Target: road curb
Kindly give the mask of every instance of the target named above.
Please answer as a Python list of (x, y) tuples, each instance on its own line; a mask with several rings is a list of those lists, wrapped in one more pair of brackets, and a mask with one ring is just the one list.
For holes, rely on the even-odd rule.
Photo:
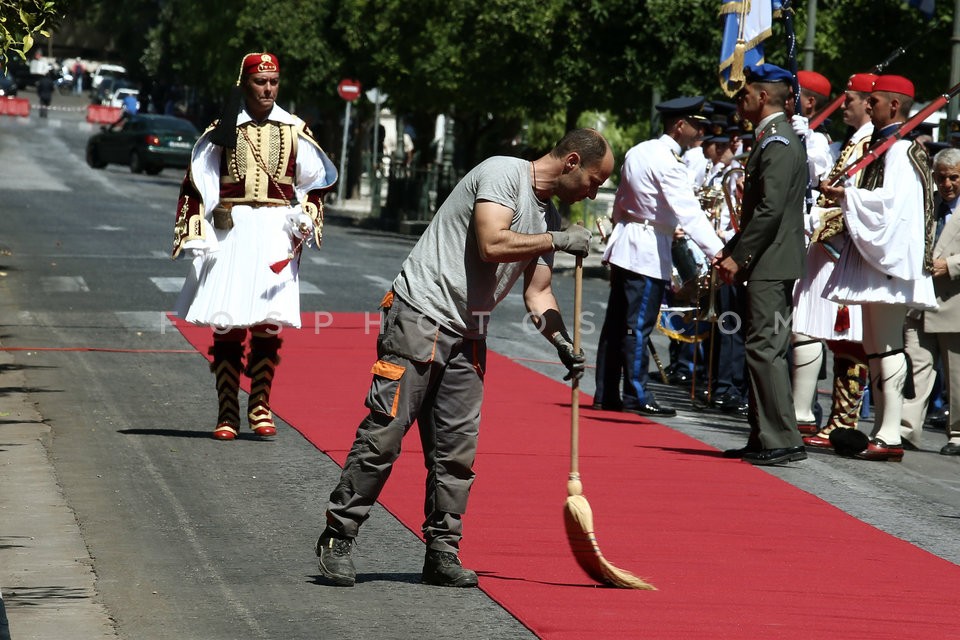
[(8, 352), (0, 350), (0, 472), (0, 523), (0, 582), (11, 638), (81, 638), (93, 640), (117, 637), (112, 620), (103, 605), (97, 602), (93, 564), (73, 512), (67, 504), (48, 453), (52, 430), (28, 401), (23, 374)]

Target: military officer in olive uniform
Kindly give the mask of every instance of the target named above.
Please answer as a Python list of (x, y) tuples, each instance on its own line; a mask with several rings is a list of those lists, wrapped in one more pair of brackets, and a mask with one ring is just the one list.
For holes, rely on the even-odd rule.
[(740, 115), (755, 125), (755, 144), (746, 162), (740, 229), (713, 262), (725, 282), (746, 281), (747, 297), (745, 350), (749, 381), (749, 438), (746, 447), (725, 452), (725, 457), (739, 457), (754, 464), (775, 464), (806, 459), (806, 454), (796, 423), (787, 355), (791, 333), (792, 292), (795, 280), (802, 275), (804, 255), (803, 211), (807, 180), (807, 165), (804, 145), (792, 128), (784, 110), (791, 93), (792, 74), (770, 63), (745, 69), (746, 83), (736, 96)]

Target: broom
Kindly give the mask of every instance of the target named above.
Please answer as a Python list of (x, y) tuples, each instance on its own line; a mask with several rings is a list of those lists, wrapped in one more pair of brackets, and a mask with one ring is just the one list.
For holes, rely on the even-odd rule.
[[(564, 520), (568, 540), (576, 561), (589, 577), (598, 582), (621, 588), (655, 590), (654, 586), (628, 572), (615, 567), (603, 557), (595, 537), (592, 512), (588, 502), (582, 494), (582, 485), (578, 468), (579, 380), (575, 377), (571, 381), (572, 390), (571, 413), (571, 466), (567, 484), (568, 496), (565, 503)], [(579, 352), (581, 341), (582, 283), (582, 258), (577, 257), (575, 272), (574, 318), (574, 332), (573, 343), (575, 352)]]

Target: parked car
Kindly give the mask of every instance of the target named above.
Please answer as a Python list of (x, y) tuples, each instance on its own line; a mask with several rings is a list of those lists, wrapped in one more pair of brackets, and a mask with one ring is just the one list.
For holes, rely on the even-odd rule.
[(137, 100), (137, 110), (139, 111), (140, 107), (139, 96), (139, 90), (127, 87), (122, 87), (113, 91), (108, 99), (103, 103), (109, 106), (122, 108), (124, 105), (124, 98), (133, 95)]
[(95, 90), (99, 88), (103, 81), (109, 78), (115, 79), (120, 78), (126, 78), (126, 71), (125, 67), (119, 65), (103, 63), (99, 65), (93, 73), (91, 77), (91, 90)]
[(0, 96), (5, 97), (16, 97), (18, 90), (18, 86), (16, 81), (12, 75), (5, 71), (0, 73)]
[(115, 123), (101, 127), (101, 131), (90, 138), (86, 148), (86, 161), (90, 167), (100, 169), (110, 164), (128, 165), (132, 173), (158, 174), (165, 168), (187, 168), (192, 150), (200, 134), (194, 125), (189, 121), (171, 116), (147, 114), (138, 114), (124, 117)]
[(92, 104), (108, 104), (115, 91), (122, 89), (136, 89), (137, 87), (134, 83), (126, 78), (105, 78), (96, 89), (91, 89), (89, 93)]

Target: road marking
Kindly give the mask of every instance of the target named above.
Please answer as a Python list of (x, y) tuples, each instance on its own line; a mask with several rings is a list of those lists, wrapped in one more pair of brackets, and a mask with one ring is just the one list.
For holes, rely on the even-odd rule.
[(314, 285), (306, 281), (300, 280), (299, 285), (301, 294), (312, 295), (324, 295), (324, 292)]
[(85, 292), (90, 291), (82, 276), (53, 276), (51, 277), (45, 277), (41, 278), (41, 286), (45, 292), (50, 293)]
[(380, 276), (364, 274), (363, 277), (379, 287), (383, 289), (388, 290), (392, 287), (393, 281)]
[(310, 255), (308, 257), (308, 261), (316, 265), (332, 267), (337, 267), (341, 266), (341, 263), (333, 262), (322, 256)]
[(100, 225), (96, 227), (95, 226), (95, 230), (104, 231), (108, 231), (112, 232), (117, 231), (124, 231), (125, 229), (124, 227), (120, 227), (109, 225)]
[(5, 143), (0, 150), (0, 164), (4, 169), (0, 174), (0, 191), (68, 192), (72, 190), (65, 184), (46, 171), (38, 164), (31, 159), (31, 155), (23, 147), (23, 143), (14, 137), (5, 137)]
[(114, 314), (120, 324), (125, 328), (131, 330), (164, 333), (175, 330), (175, 326), (167, 317), (167, 311), (115, 311)]
[(151, 277), (150, 280), (160, 291), (167, 293), (179, 293), (183, 286), (185, 279), (184, 277)]

